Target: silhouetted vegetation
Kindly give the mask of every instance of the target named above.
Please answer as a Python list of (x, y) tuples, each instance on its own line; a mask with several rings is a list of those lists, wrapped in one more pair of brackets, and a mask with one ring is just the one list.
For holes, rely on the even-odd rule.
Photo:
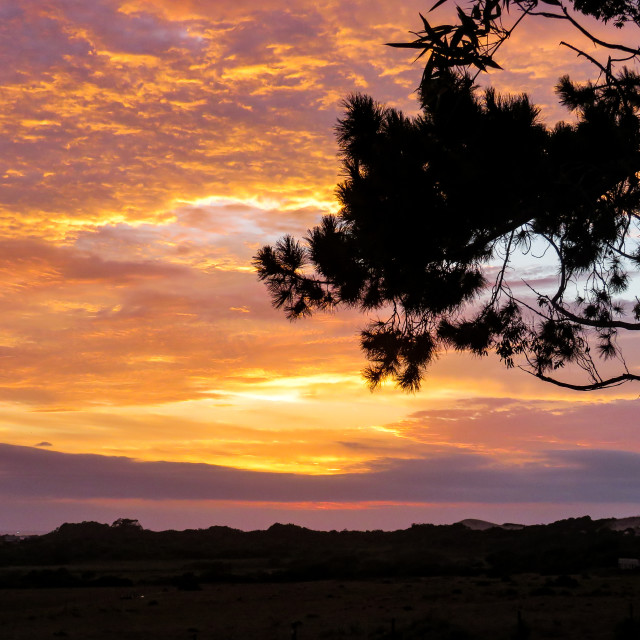
[(639, 558), (640, 539), (632, 528), (625, 532), (610, 529), (614, 521), (579, 518), (519, 529), (493, 528), (475, 531), (461, 524), (447, 526), (417, 525), (398, 531), (314, 531), (292, 525), (275, 524), (266, 531), (242, 531), (221, 527), (198, 530), (152, 532), (132, 524), (112, 526), (91, 522), (64, 525), (50, 534), (0, 543), (0, 627), (7, 638), (26, 640), (36, 637), (131, 638), (258, 638), (266, 640), (321, 638), (367, 638), (373, 640), (524, 640), (528, 638), (636, 638), (639, 628), (633, 612), (640, 596), (640, 571), (619, 571), (617, 557)]
[[(224, 527), (195, 530), (154, 532), (137, 527), (110, 526), (93, 522), (63, 525), (51, 533), (0, 546), (0, 586), (82, 586), (115, 585), (121, 578), (110, 574), (109, 565), (123, 561), (173, 563), (178, 568), (175, 575), (157, 575), (154, 580), (166, 580), (182, 589), (195, 589), (202, 583), (253, 581), (300, 581), (338, 579), (367, 579), (385, 577), (452, 576), (490, 576), (505, 577), (522, 573), (534, 573), (559, 576), (544, 588), (570, 589), (576, 586), (574, 575), (592, 571), (616, 569), (618, 557), (640, 557), (640, 536), (609, 529), (608, 520), (594, 521), (586, 517), (514, 530), (496, 527), (485, 530), (472, 530), (461, 524), (444, 526), (414, 525), (409, 529), (390, 532), (376, 531), (315, 531), (292, 525), (275, 524), (267, 530), (245, 532)], [(105, 565), (105, 573), (100, 576), (73, 571), (89, 563)], [(64, 569), (15, 572), (8, 571), (10, 567), (60, 566)]]
[[(361, 332), (361, 345), (370, 363), (364, 374), (372, 388), (391, 377), (402, 389), (417, 390), (428, 367), (440, 351), (449, 347), (482, 356), (494, 351), (508, 368), (519, 367), (544, 381), (577, 390), (594, 390), (640, 378), (627, 367), (617, 341), (619, 332), (640, 330), (640, 301), (627, 294), (631, 276), (640, 267), (640, 248), (637, 243), (640, 205), (640, 126), (638, 118), (640, 76), (626, 66), (637, 58), (639, 49), (603, 41), (592, 35), (558, 0), (473, 0), (466, 9), (457, 8), (458, 23), (433, 25), (422, 15), (423, 28), (413, 41), (391, 45), (417, 50), (426, 62), (419, 92), (421, 115), (411, 118), (364, 95), (350, 95), (336, 130), (345, 180), (336, 188), (341, 210), (310, 230), (302, 243), (287, 235), (273, 246), (264, 246), (254, 258), (259, 277), (266, 282), (274, 305), (292, 319), (340, 306), (355, 307), (366, 314), (381, 314)], [(587, 37), (609, 57), (603, 61), (569, 43), (560, 43), (593, 63), (597, 81), (577, 85), (564, 75), (555, 87), (561, 103), (571, 111), (576, 123), (546, 127), (526, 95), (500, 96), (491, 88), (481, 92), (473, 83), (479, 72), (498, 67), (495, 54), (521, 21), (532, 14), (564, 22), (578, 34)], [(575, 0), (575, 8), (606, 22), (639, 24), (637, 2)], [(523, 283), (516, 256), (546, 257), (546, 280)], [(560, 378), (561, 369), (573, 365), (569, 379)]]

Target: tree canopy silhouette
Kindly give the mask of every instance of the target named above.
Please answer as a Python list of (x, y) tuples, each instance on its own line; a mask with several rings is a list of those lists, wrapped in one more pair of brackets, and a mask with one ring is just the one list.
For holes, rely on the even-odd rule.
[[(426, 62), (419, 89), (420, 115), (411, 118), (364, 95), (350, 95), (336, 129), (345, 180), (336, 187), (341, 209), (336, 216), (326, 216), (301, 242), (289, 236), (259, 251), (254, 261), (260, 278), (266, 282), (274, 305), (292, 319), (344, 305), (375, 316), (361, 334), (361, 345), (370, 363), (363, 374), (373, 388), (389, 377), (406, 390), (417, 390), (430, 362), (447, 346), (482, 356), (494, 351), (508, 368), (517, 366), (544, 381), (576, 390), (595, 390), (640, 378), (628, 368), (619, 341), (622, 332), (640, 330), (640, 300), (631, 293), (640, 262), (638, 239), (640, 216), (640, 76), (627, 66), (637, 59), (640, 50), (596, 38), (580, 23), (580, 12), (617, 26), (640, 25), (639, 0), (573, 0), (573, 7), (558, 0), (474, 0), (466, 10), (457, 7), (458, 23), (432, 26), (425, 17), (413, 41), (390, 46), (416, 49)], [(481, 90), (473, 83), (480, 72), (500, 67), (494, 56), (516, 27), (529, 15), (564, 21), (608, 56), (602, 61), (570, 43), (560, 43), (592, 62), (597, 79), (580, 85), (563, 76), (555, 87), (561, 103), (573, 113), (575, 122), (546, 127), (526, 95), (500, 96), (492, 89)], [(543, 258), (538, 276), (525, 263), (536, 257)]]

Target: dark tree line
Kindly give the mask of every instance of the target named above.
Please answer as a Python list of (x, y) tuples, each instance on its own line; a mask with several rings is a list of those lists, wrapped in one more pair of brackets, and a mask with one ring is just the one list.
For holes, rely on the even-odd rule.
[[(412, 41), (391, 46), (416, 49), (425, 66), (418, 92), (421, 114), (411, 118), (364, 95), (349, 96), (336, 130), (344, 176), (336, 191), (341, 207), (339, 215), (326, 217), (300, 242), (287, 235), (273, 246), (262, 247), (255, 259), (259, 277), (267, 283), (274, 305), (292, 319), (340, 306), (354, 307), (375, 318), (361, 333), (361, 345), (370, 363), (364, 373), (372, 388), (389, 377), (406, 390), (417, 390), (428, 366), (444, 347), (482, 355), (495, 352), (508, 368), (517, 366), (544, 381), (577, 390), (594, 390), (640, 379), (627, 364), (618, 340), (622, 334), (640, 330), (640, 300), (633, 295), (640, 258), (638, 241), (640, 214), (640, 121), (640, 76), (632, 69), (640, 50), (593, 36), (581, 21), (582, 13), (624, 29), (640, 27), (639, 0), (573, 0), (475, 0), (465, 9), (457, 8), (457, 23), (433, 25), (422, 15), (422, 28)], [(535, 17), (566, 22), (570, 33), (588, 38), (595, 47), (587, 52), (570, 42), (559, 43), (592, 62), (595, 80), (579, 85), (564, 75), (555, 87), (561, 103), (575, 115), (575, 123), (546, 127), (526, 95), (504, 96), (475, 86), (476, 75), (491, 68), (500, 69), (496, 53), (523, 20)], [(517, 265), (522, 256), (544, 256), (543, 265), (556, 265), (544, 278), (525, 280)]]

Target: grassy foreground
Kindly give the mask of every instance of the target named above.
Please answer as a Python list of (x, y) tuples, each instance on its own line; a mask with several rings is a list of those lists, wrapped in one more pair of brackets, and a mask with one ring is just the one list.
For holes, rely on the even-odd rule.
[(640, 558), (640, 532), (634, 526), (621, 529), (615, 521), (579, 518), (542, 526), (473, 530), (459, 524), (447, 526), (419, 525), (397, 532), (318, 532), (289, 525), (275, 525), (266, 531), (244, 532), (221, 527), (199, 530), (157, 532), (145, 531), (135, 520), (120, 520), (110, 526), (97, 523), (66, 524), (50, 534), (22, 540), (0, 540), (0, 640), (76, 639), (81, 640), (313, 640), (351, 638), (370, 640), (517, 640), (557, 638), (588, 640), (627, 640), (640, 638), (640, 571), (618, 570), (618, 558)]
[(556, 638), (579, 639), (638, 638), (640, 629), (629, 616), (632, 604), (638, 601), (640, 583), (633, 576), (579, 577), (574, 579), (522, 575), (510, 579), (458, 577), (434, 577), (404, 580), (328, 581), (277, 583), (205, 585), (194, 591), (171, 586), (35, 589), (0, 590), (0, 625), (3, 640), (32, 640), (60, 638), (90, 640), (125, 639), (224, 640), (264, 640), (361, 638), (366, 639), (430, 639), (434, 640)]

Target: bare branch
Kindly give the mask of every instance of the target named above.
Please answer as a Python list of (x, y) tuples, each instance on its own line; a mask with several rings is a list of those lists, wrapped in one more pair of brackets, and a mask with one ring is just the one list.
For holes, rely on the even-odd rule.
[(619, 386), (629, 381), (640, 381), (640, 376), (638, 375), (627, 373), (589, 384), (582, 385), (564, 382), (538, 372), (533, 372), (522, 367), (518, 367), (527, 373), (543, 381), (560, 387), (578, 391), (590, 391)]
[(609, 43), (598, 38), (592, 34), (573, 18), (569, 14), (565, 7), (561, 7), (566, 19), (570, 21), (572, 25), (595, 44), (612, 50), (623, 51), (632, 55), (632, 56), (636, 56), (640, 54), (640, 50), (631, 48), (621, 44), (615, 44)]

